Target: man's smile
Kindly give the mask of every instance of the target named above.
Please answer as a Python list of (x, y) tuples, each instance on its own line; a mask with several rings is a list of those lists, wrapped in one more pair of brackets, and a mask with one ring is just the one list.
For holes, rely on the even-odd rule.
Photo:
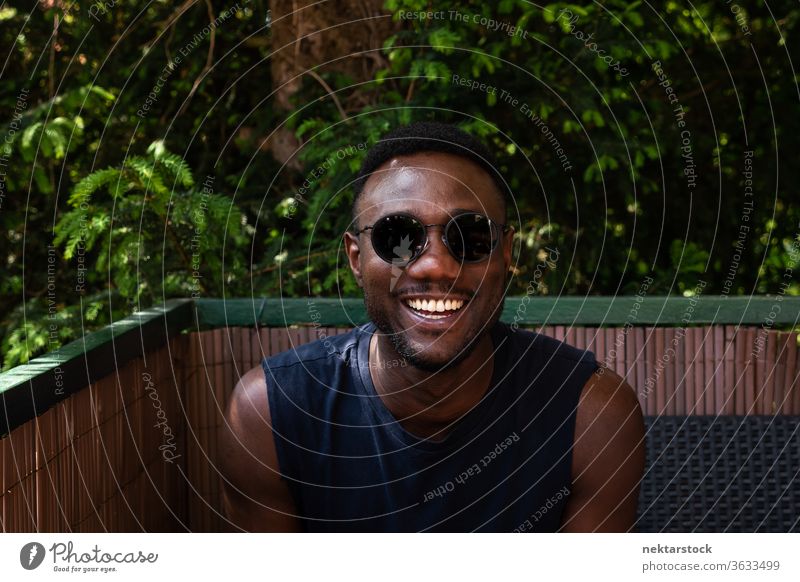
[(461, 309), (466, 301), (462, 299), (452, 299), (448, 298), (444, 299), (426, 298), (409, 298), (403, 299), (404, 303), (420, 314), (426, 316), (441, 314), (441, 316), (447, 316), (452, 314)]
[(456, 315), (463, 311), (470, 299), (459, 297), (438, 297), (423, 295), (417, 296), (408, 296), (401, 298), (400, 302), (407, 312), (411, 314), (416, 326), (429, 327), (432, 323), (436, 329), (445, 329), (456, 321)]

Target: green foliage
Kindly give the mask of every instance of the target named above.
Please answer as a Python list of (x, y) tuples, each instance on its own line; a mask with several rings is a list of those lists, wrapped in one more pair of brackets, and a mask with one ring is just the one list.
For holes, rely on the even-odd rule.
[(31, 358), (43, 352), (55, 350), (62, 345), (82, 335), (85, 329), (92, 329), (109, 323), (108, 305), (110, 300), (117, 299), (115, 292), (101, 292), (83, 297), (80, 301), (69, 305), (55, 305), (50, 298), (37, 298), (29, 301), (8, 314), (10, 332), (2, 339), (3, 370), (26, 362)]
[[(72, 209), (63, 216), (56, 226), (55, 244), (63, 247), (63, 257), (68, 260), (91, 255), (94, 264), (90, 275), (93, 285), (102, 282), (129, 303), (150, 304), (163, 296), (181, 296), (195, 294), (222, 294), (226, 280), (217, 278), (216, 274), (222, 272), (221, 249), (230, 249), (235, 257), (246, 242), (246, 217), (224, 196), (213, 192), (213, 177), (206, 178), (201, 189), (196, 187), (194, 178), (185, 161), (166, 150), (162, 141), (151, 143), (144, 156), (133, 156), (125, 160), (120, 168), (108, 168), (94, 172), (79, 182), (68, 199)], [(234, 261), (231, 274), (240, 275), (241, 261)]]
[[(160, 2), (143, 11), (136, 3), (118, 2), (95, 19), (86, 15), (92, 3), (41, 2), (26, 10), (0, 9), (0, 36), (8, 50), (2, 77), (0, 128), (0, 256), (5, 263), (0, 283), (0, 359), (5, 369), (166, 297), (208, 293), (248, 294), (252, 229), (263, 195), (262, 177), (279, 167), (269, 156), (250, 168), (250, 159), (258, 144), (252, 139), (236, 139), (232, 155), (218, 156), (217, 144), (237, 128), (255, 134), (274, 123), (272, 108), (256, 106), (270, 86), (261, 79), (257, 91), (230, 85), (231, 76), (263, 60), (269, 49), (262, 44), (243, 45), (242, 38), (262, 36), (264, 1), (253, 0), (215, 30), (213, 48), (209, 34), (195, 38), (209, 23), (209, 6), (182, 7), (179, 21), (173, 18), (177, 6)], [(162, 74), (163, 90), (144, 115), (138, 115)], [(181, 64), (169, 75), (164, 70), (177, 54)], [(214, 176), (210, 197), (203, 194), (207, 177)], [(218, 61), (212, 70), (204, 71), (208, 58)], [(254, 245), (256, 261), (263, 250), (260, 242)], [(178, 111), (191, 91), (186, 107)]]
[[(304, 143), (302, 157), (307, 168), (316, 167), (345, 143), (364, 140), (374, 144), (377, 129), (424, 118), (452, 122), (485, 139), (493, 150), (515, 195), (519, 264), (509, 293), (523, 294), (544, 247), (559, 248), (571, 261), (546, 276), (549, 292), (602, 294), (635, 293), (645, 275), (655, 278), (651, 293), (680, 294), (692, 290), (700, 278), (708, 282), (705, 293), (777, 292), (789, 263), (786, 251), (800, 228), (800, 209), (796, 190), (797, 164), (781, 165), (781, 184), (772, 183), (779, 163), (771, 143), (777, 138), (782, 155), (797, 148), (799, 117), (783, 114), (776, 127), (769, 112), (773, 107), (785, 112), (795, 109), (796, 92), (780, 90), (787, 57), (774, 45), (774, 22), (765, 6), (747, 10), (750, 35), (746, 35), (728, 6), (704, 3), (689, 9), (670, 2), (658, 15), (642, 3), (619, 0), (596, 4), (505, 2), (392, 0), (384, 4), (401, 26), (384, 44), (387, 67), (377, 73), (374, 83), (339, 95), (381, 105), (364, 107), (345, 122), (320, 89), (308, 83), (297, 103), (321, 102), (298, 112), (292, 121)], [(346, 208), (351, 197), (344, 174), (315, 181), (307, 205), (310, 221), (297, 234), (306, 234), (305, 246), (286, 249), (289, 258), (330, 239), (333, 251), (347, 220), (333, 209)], [(344, 258), (342, 253), (312, 256), (301, 268), (282, 270), (282, 275), (303, 284), (282, 287), (285, 293), (347, 294), (354, 290), (347, 273), (331, 277)], [(755, 152), (754, 192), (775, 194), (756, 198), (755, 212), (744, 222), (744, 151)], [(652, 68), (658, 60), (683, 108), (685, 127), (678, 126), (675, 108)], [(689, 129), (696, 182), (687, 184), (682, 130)], [(782, 22), (785, 36), (800, 23), (796, 6)], [(740, 258), (735, 247), (740, 224), (751, 228)], [(771, 95), (754, 90), (759, 70), (765, 74)], [(441, 14), (437, 19), (407, 17), (416, 10)], [(735, 285), (726, 289), (724, 279), (735, 262)], [(458, 78), (495, 88), (483, 90), (458, 84)], [(753, 52), (775, 65), (765, 68), (754, 61)], [(725, 63), (742, 64), (730, 78)]]
[[(705, 279), (705, 293), (798, 293), (796, 254), (800, 217), (798, 166), (791, 157), (800, 149), (800, 122), (789, 62), (800, 17), (797, 5), (771, 7), (760, 1), (742, 8), (749, 35), (725, 2), (665, 3), (656, 11), (642, 2), (564, 3), (388, 0), (384, 7), (393, 14), (394, 34), (374, 39), (383, 52), (363, 60), (383, 63), (366, 84), (323, 65), (302, 77), (295, 110), (286, 115), (270, 98), (271, 29), (263, 26), (269, 3), (251, 0), (210, 34), (195, 36), (230, 5), (198, 3), (184, 9), (163, 1), (143, 11), (136, 3), (120, 2), (90, 19), (87, 3), (38, 2), (32, 10), (0, 8), (0, 36), (8, 48), (1, 95), (0, 255), (5, 264), (0, 284), (0, 343), (6, 368), (152, 303), (174, 296), (359, 295), (340, 244), (351, 219), (352, 182), (367, 147), (396, 125), (426, 118), (455, 123), (482, 138), (492, 149), (515, 197), (512, 220), (517, 229), (518, 261), (509, 293), (524, 293), (547, 247), (559, 249), (562, 262), (545, 274), (538, 292), (574, 294), (635, 293), (646, 275), (655, 279), (648, 292), (685, 294)], [(278, 163), (262, 141), (278, 127), (288, 127), (302, 144), (291, 164)], [(653, 66), (658, 60), (683, 108), (683, 128)], [(752, 150), (753, 209), (745, 209), (744, 158)], [(694, 183), (690, 188), (681, 131), (690, 130)], [(437, 20), (400, 18), (400, 12), (439, 11), (447, 16)], [(455, 80), (483, 82), (495, 91), (468, 88)]]

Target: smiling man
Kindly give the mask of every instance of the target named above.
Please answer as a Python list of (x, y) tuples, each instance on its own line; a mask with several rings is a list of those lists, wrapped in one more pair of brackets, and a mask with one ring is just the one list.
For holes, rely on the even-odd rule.
[(500, 320), (512, 259), (513, 227), (507, 225), (506, 188), (483, 144), (457, 128), (437, 123), (419, 123), (390, 132), (368, 152), (355, 186), (352, 229), (342, 238), (351, 270), (363, 291), (370, 322), (350, 332), (270, 357), (241, 378), (229, 402), (220, 454), (226, 513), (234, 529), (261, 531), (627, 531), (633, 526), (644, 459), (642, 414), (634, 392), (618, 375), (598, 365), (592, 354), (530, 331), (514, 330)]

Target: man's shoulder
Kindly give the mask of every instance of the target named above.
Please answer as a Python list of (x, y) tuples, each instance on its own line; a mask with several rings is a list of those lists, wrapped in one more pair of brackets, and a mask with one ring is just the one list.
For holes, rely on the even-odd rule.
[(354, 355), (361, 329), (357, 327), (345, 333), (330, 335), (322, 329), (314, 329), (311, 336), (317, 338), (307, 343), (295, 345), (287, 350), (267, 356), (262, 362), (264, 367), (274, 371), (284, 368), (299, 367), (333, 367), (349, 364)]
[(297, 410), (304, 410), (310, 413), (323, 409), (341, 394), (349, 392), (357, 380), (357, 370), (358, 352), (364, 326), (353, 329), (345, 333), (327, 336), (321, 328), (313, 332), (317, 339), (309, 343), (295, 346), (288, 350), (267, 357), (261, 361), (262, 374), (265, 378), (270, 404), (275, 415), (293, 414)]
[(565, 513), (563, 531), (581, 532), (596, 531), (628, 531), (635, 523), (639, 484), (644, 471), (645, 456), (644, 447), (645, 432), (642, 410), (635, 391), (625, 380), (610, 369), (601, 366), (588, 380), (581, 394), (576, 416), (575, 435), (572, 463), (573, 493)]

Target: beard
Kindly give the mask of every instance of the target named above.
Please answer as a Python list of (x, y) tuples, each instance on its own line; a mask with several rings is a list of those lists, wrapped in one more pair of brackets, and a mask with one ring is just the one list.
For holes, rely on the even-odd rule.
[(480, 339), (492, 329), (499, 319), (503, 309), (505, 296), (501, 288), (490, 300), (490, 306), (494, 309), (488, 323), (479, 323), (469, 327), (458, 345), (453, 351), (452, 355), (437, 356), (427, 351), (424, 346), (413, 341), (406, 330), (397, 327), (393, 324), (387, 311), (373, 297), (364, 286), (365, 307), (368, 315), (380, 332), (388, 337), (397, 354), (415, 368), (432, 373), (445, 371), (459, 364), (467, 358), (480, 343)]

